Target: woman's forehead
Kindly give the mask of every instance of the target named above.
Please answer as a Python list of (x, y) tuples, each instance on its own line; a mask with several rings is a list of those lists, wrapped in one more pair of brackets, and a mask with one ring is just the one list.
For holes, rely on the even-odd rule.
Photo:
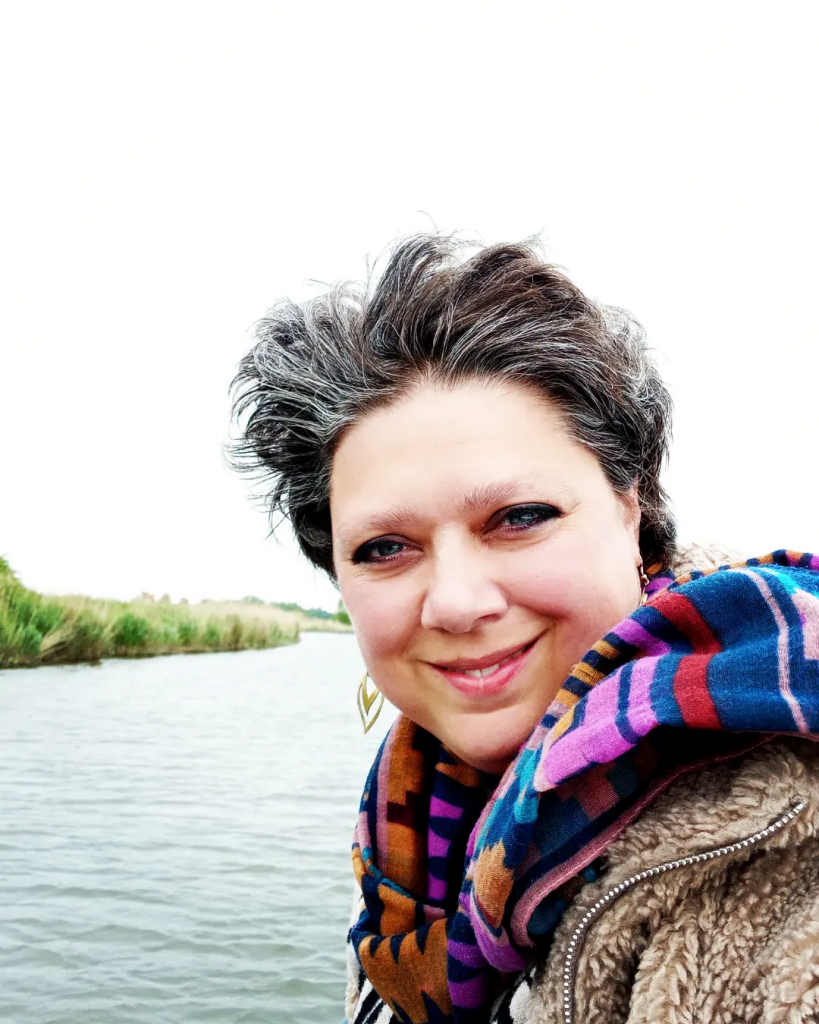
[(432, 390), (414, 393), (394, 406), (378, 410), (357, 423), (343, 439), (336, 452), (330, 480), (330, 506), (333, 531), (338, 541), (365, 533), (388, 533), (409, 522), (463, 519), (474, 513), (521, 501), (569, 502), (583, 480), (601, 473), (595, 457), (570, 437), (562, 418), (553, 405), (542, 402), (527, 389), (505, 386), (465, 385), (449, 392)]
[(572, 443), (563, 416), (552, 402), (516, 385), (471, 381), (446, 390), (432, 385), (420, 387), (387, 406), (367, 412), (346, 430), (334, 453), (332, 476), (351, 471), (358, 475), (376, 464), (379, 477), (398, 466), (411, 469), (416, 462), (425, 465), (450, 458), (461, 461), (470, 458), (487, 461), (499, 455), (510, 458), (527, 450)]

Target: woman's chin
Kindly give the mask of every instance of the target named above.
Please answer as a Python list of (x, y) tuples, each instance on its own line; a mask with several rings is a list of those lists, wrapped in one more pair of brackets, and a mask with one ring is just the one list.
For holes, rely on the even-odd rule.
[(493, 774), (502, 774), (508, 765), (513, 761), (528, 738), (537, 721), (532, 722), (517, 709), (508, 709), (489, 716), (471, 717), (465, 722), (451, 723), (450, 735), (442, 742), (457, 756), (476, 769)]

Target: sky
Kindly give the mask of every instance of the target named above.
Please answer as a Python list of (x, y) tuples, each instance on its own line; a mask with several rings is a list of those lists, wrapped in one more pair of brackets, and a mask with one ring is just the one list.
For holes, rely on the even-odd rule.
[(813, 2), (660, 4), (649, 2), (369, 2), (27, 2), (0, 6), (0, 281), (0, 548), (27, 585), (44, 592), (130, 598), (144, 591), (177, 599), (258, 597), (335, 608), (339, 594), (302, 558), (286, 528), (271, 539), (265, 514), (223, 460), (230, 416), (228, 386), (260, 316), (280, 297), (305, 298), (339, 277), (363, 277), (367, 265), (397, 237), (418, 230), (458, 231), (488, 243), (540, 236), (546, 251), (591, 297), (630, 309), (644, 325), (676, 403), (675, 440), (666, 477), (683, 539), (726, 544), (750, 556), (779, 547), (818, 550), (815, 420), (819, 358), (815, 312), (819, 230), (817, 143), (819, 10)]

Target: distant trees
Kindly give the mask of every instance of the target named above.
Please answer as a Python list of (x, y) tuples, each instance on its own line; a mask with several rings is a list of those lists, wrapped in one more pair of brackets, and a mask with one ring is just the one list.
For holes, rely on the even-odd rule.
[(330, 612), (322, 608), (317, 607), (305, 608), (295, 602), (270, 602), (270, 605), (285, 611), (295, 612), (299, 612), (313, 619), (329, 621), (336, 621), (345, 625), (351, 625), (350, 617), (345, 608), (343, 602), (339, 600), (336, 612)]
[(324, 620), (331, 620), (336, 618), (336, 614), (329, 612), (322, 608), (314, 607), (310, 608), (306, 608), (295, 602), (270, 602), (270, 606), (278, 608), (285, 611), (295, 612), (299, 612), (309, 617)]

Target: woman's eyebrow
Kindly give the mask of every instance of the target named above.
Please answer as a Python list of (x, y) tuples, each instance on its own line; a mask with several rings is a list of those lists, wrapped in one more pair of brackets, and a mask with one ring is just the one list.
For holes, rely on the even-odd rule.
[(369, 535), (392, 532), (407, 522), (417, 517), (417, 510), (409, 505), (395, 505), (381, 511), (367, 515), (348, 528), (341, 528), (340, 537), (343, 543), (355, 543), (355, 539), (360, 535)]
[(464, 512), (478, 511), (489, 506), (499, 505), (510, 498), (517, 492), (539, 486), (530, 478), (515, 478), (479, 485), (463, 496), (459, 504), (459, 511)]

